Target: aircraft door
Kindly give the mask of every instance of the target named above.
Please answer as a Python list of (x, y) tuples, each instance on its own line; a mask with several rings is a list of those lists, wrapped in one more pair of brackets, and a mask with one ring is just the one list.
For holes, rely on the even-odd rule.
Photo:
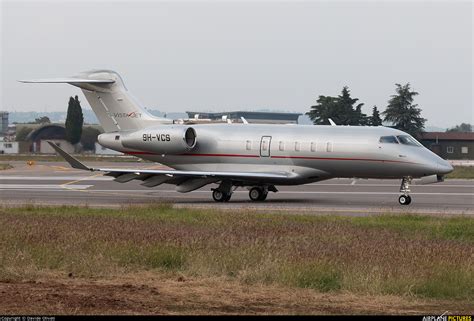
[(260, 149), (260, 156), (263, 157), (270, 157), (270, 156), (271, 136), (262, 136), (261, 140)]

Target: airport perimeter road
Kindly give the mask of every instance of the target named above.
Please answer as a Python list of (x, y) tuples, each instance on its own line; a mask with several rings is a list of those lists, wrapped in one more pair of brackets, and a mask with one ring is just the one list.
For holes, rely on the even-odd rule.
[[(474, 216), (474, 180), (448, 180), (442, 183), (430, 185), (412, 185), (412, 204), (405, 206), (398, 205), (399, 186), (400, 182), (396, 180), (363, 180), (335, 179), (302, 186), (279, 186), (279, 193), (269, 193), (267, 201), (255, 203), (248, 200), (248, 191), (241, 188), (235, 191), (229, 203), (216, 203), (212, 200), (210, 186), (185, 194), (175, 192), (173, 185), (164, 185), (150, 189), (140, 186), (139, 182), (134, 181), (122, 184), (112, 181), (112, 177), (105, 177), (100, 174), (75, 170), (62, 163), (45, 162), (38, 165), (28, 166), (13, 162), (15, 168), (0, 172), (0, 202), (5, 205), (37, 204), (42, 205), (86, 205), (96, 207), (114, 207), (132, 204), (140, 204), (164, 202), (172, 203), (179, 207), (219, 208), (226, 209), (238, 208), (268, 210), (301, 211), (319, 213), (335, 213), (355, 215), (362, 215), (384, 213), (416, 213), (442, 215), (465, 214)], [(112, 167), (137, 166), (143, 168), (160, 168), (150, 163), (135, 164), (131, 163), (122, 164), (101, 162), (100, 166)]]

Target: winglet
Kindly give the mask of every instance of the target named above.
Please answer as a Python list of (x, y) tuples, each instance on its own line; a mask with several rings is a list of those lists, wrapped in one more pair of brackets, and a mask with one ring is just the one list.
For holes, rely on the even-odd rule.
[(63, 150), (53, 142), (49, 141), (47, 141), (50, 146), (71, 165), (71, 167), (78, 169), (92, 171), (93, 169), (89, 167), (88, 167), (72, 156)]

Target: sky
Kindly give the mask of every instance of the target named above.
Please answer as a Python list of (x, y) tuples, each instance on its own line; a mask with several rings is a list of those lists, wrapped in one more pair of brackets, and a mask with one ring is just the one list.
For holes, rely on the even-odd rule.
[(391, 95), (395, 94), (395, 83), (410, 83), (419, 94), (416, 99), (429, 126), (451, 127), (462, 122), (474, 123), (473, 86), (473, 5), (471, 1), (410, 1), (202, 1), (79, 1), (2, 1), (1, 6), (1, 111), (66, 111), (69, 96), (78, 94), (84, 108), (89, 106), (79, 89), (65, 84), (47, 85), (20, 84), (16, 80), (23, 79), (71, 76), (81, 71), (93, 69), (111, 69), (120, 73), (130, 91), (148, 108), (166, 112), (252, 110), (268, 110), (307, 112), (319, 95), (337, 96), (344, 85), (348, 86), (352, 95), (364, 103), (363, 111), (370, 114), (373, 104), (384, 110)]

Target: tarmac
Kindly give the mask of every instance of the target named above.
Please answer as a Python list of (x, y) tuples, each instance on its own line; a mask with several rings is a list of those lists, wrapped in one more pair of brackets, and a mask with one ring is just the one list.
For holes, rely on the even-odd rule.
[[(10, 162), (14, 169), (0, 171), (0, 199), (3, 206), (38, 205), (69, 205), (99, 207), (120, 207), (134, 204), (169, 203), (176, 207), (206, 208), (240, 210), (283, 211), (292, 213), (335, 214), (359, 216), (392, 213), (411, 213), (433, 215), (474, 215), (474, 180), (461, 180), (453, 179), (430, 185), (413, 185), (411, 191), (412, 203), (407, 206), (398, 205), (400, 180), (333, 179), (312, 184), (297, 186), (278, 186), (279, 192), (269, 194), (266, 202), (253, 202), (248, 199), (248, 189), (239, 188), (233, 194), (229, 203), (217, 203), (212, 200), (210, 185), (193, 192), (183, 194), (175, 191), (173, 185), (163, 185), (152, 188), (140, 187), (140, 182), (134, 181), (123, 183), (114, 182), (113, 178), (94, 173), (72, 169), (64, 162), (38, 162), (31, 166), (23, 162)], [(114, 167), (165, 168), (151, 163), (86, 162), (90, 166)]]

